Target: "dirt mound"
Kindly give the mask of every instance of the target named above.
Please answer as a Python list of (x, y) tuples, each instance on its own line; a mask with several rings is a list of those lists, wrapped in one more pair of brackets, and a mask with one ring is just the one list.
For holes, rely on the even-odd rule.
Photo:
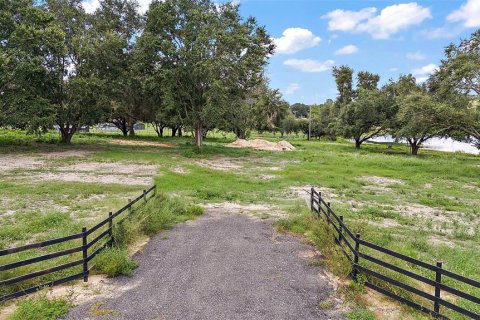
[(227, 145), (227, 147), (240, 148), (251, 148), (260, 150), (277, 151), (288, 151), (295, 150), (295, 147), (288, 142), (283, 140), (277, 143), (271, 142), (264, 140), (259, 139), (249, 140), (239, 139)]

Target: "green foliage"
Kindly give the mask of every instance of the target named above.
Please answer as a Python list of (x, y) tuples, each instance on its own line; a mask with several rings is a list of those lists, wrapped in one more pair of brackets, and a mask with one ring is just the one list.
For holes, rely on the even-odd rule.
[(43, 296), (42, 297), (34, 298), (27, 300), (19, 302), (15, 311), (5, 319), (10, 320), (55, 320), (67, 314), (69, 310), (71, 305), (67, 300), (59, 298), (53, 299), (48, 299)]
[(54, 54), (65, 51), (62, 41), (64, 32), (53, 23), (54, 16), (46, 11), (40, 6), (34, 5), (34, 1), (24, 0), (18, 1), (2, 1), (0, 8), (0, 91), (2, 95), (0, 102), (0, 126), (10, 126), (16, 128), (25, 129), (37, 133), (45, 130), (53, 125), (54, 115), (54, 109), (52, 99), (54, 88), (59, 75), (56, 69), (43, 67), (57, 64)]
[(479, 105), (480, 85), (480, 30), (477, 30), (467, 39), (462, 40), (458, 45), (452, 43), (445, 48), (445, 56), (438, 70), (429, 78), (428, 83), (429, 89), (438, 101), (447, 102), (454, 107), (456, 112), (454, 116), (449, 119), (445, 119), (445, 125), (450, 128), (449, 134), (454, 138), (472, 141), (480, 148), (480, 109)]
[(377, 318), (374, 313), (365, 307), (357, 305), (356, 305), (353, 310), (348, 313), (347, 315), (348, 319), (353, 320), (373, 320), (377, 319)]
[(138, 263), (134, 259), (130, 257), (128, 253), (125, 249), (113, 248), (108, 248), (104, 250), (94, 258), (95, 268), (100, 272), (105, 274), (109, 277), (114, 277), (120, 275), (131, 276), (134, 269), (138, 267)]
[(242, 97), (260, 78), (268, 57), (273, 51), (272, 41), (263, 27), (259, 27), (253, 18), (243, 20), (239, 14), (239, 7), (230, 3), (218, 5), (211, 1), (169, 0), (154, 3), (148, 12), (145, 29), (138, 41), (142, 51), (146, 52), (145, 59), (150, 65), (161, 65), (157, 78), (163, 80), (159, 85), (164, 93), (163, 99), (166, 105), (174, 105), (180, 110), (185, 110), (187, 124), (195, 130), (195, 139), (197, 146), (201, 146), (205, 130), (214, 126), (225, 113), (228, 107), (235, 107), (230, 102)]
[[(356, 98), (351, 102), (341, 107), (339, 116), (338, 131), (344, 137), (354, 139), (356, 147), (360, 148), (361, 143), (371, 138), (376, 136), (386, 128), (388, 124), (388, 120), (395, 114), (395, 109), (393, 103), (380, 91), (375, 88), (369, 89), (359, 88), (356, 94)], [(368, 84), (361, 84), (367, 87)]]

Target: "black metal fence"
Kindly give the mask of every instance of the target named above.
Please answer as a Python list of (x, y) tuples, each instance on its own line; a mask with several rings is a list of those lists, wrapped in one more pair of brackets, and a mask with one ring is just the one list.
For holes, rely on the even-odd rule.
[[(327, 222), (334, 230), (335, 241), (352, 265), (353, 270), (351, 276), (356, 280), (359, 273), (365, 274), (365, 286), (432, 316), (438, 319), (449, 319), (442, 312), (447, 308), (459, 314), (475, 319), (480, 319), (480, 315), (474, 309), (478, 310), (480, 302), (480, 297), (445, 284), (454, 282), (469, 286), (474, 290), (480, 289), (480, 282), (443, 269), (442, 262), (437, 262), (436, 266), (391, 250), (362, 239), (358, 233), (354, 234), (345, 224), (343, 216), (338, 216), (331, 207), (330, 203), (324, 201), (320, 192), (311, 187), (311, 196), (310, 201), (311, 209), (317, 218), (324, 216)], [(419, 274), (409, 271), (416, 268), (422, 268), (434, 273), (434, 280)], [(392, 277), (391, 270), (414, 281), (408, 284)], [(473, 303), (473, 308), (467, 308), (456, 303), (460, 298)], [(412, 293), (422, 298), (413, 299), (401, 294), (398, 289)], [(390, 260), (406, 262), (410, 270), (399, 264)], [(389, 259), (374, 257), (375, 253), (385, 254)], [(448, 301), (441, 296), (446, 293), (450, 296)], [(374, 268), (368, 266), (376, 266)]]
[[(21, 288), (0, 297), (0, 303), (35, 292), (43, 288), (59, 285), (77, 279), (83, 279), (87, 283), (89, 274), (93, 266), (89, 267), (89, 263), (95, 256), (112, 243), (113, 237), (113, 225), (122, 221), (127, 215), (119, 216), (126, 211), (131, 212), (133, 205), (143, 199), (146, 202), (150, 193), (154, 196), (156, 192), (156, 185), (146, 189), (142, 194), (114, 213), (110, 212), (107, 218), (89, 229), (83, 227), (81, 232), (63, 237), (12, 248), (0, 250), (0, 257), (5, 257), (16, 254), (12, 261), (0, 266), (0, 272), (5, 272), (6, 276), (0, 277), (0, 288), (14, 285)], [(67, 261), (42, 270), (30, 270), (26, 272), (25, 268), (34, 268), (36, 263), (59, 258)], [(33, 279), (41, 277), (50, 277), (49, 281), (39, 285), (31, 285)], [(47, 253), (43, 252), (47, 247), (62, 248), (62, 250)], [(31, 257), (33, 249), (38, 256), (22, 259), (21, 255), (25, 253)], [(8, 272), (15, 276), (9, 277)], [(24, 269), (18, 272), (19, 267)]]

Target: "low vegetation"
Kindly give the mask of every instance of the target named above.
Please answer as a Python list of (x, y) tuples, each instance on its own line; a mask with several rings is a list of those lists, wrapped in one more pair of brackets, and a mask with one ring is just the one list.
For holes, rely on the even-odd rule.
[[(233, 135), (213, 132), (207, 136), (203, 150), (195, 149), (188, 134), (182, 138), (163, 138), (159, 146), (154, 130), (147, 128), (144, 134), (122, 140), (124, 144), (115, 143), (122, 135), (102, 133), (77, 135), (69, 147), (30, 140), (37, 138), (19, 133), (24, 142), (20, 146), (4, 142), (6, 153), (0, 156), (4, 159), (14, 152), (16, 160), (1, 170), (0, 246), (4, 248), (79, 231), (82, 225), (90, 226), (105, 218), (108, 211), (115, 211), (153, 182), (146, 181), (144, 185), (126, 185), (122, 182), (125, 177), (138, 178), (146, 173), (138, 170), (132, 173), (131, 168), (153, 168), (160, 202), (165, 200), (161, 193), (174, 197), (165, 203), (166, 215), (153, 214), (147, 224), (132, 227), (127, 220), (122, 230), (116, 230), (116, 248), (126, 248), (119, 234), (153, 234), (177, 222), (192, 218), (202, 211), (198, 206), (212, 202), (228, 211), (233, 202), (239, 207), (259, 206), (262, 217), (288, 215), (304, 210), (306, 193), (310, 186), (316, 186), (332, 205), (337, 213), (343, 215), (353, 231), (361, 233), (364, 239), (431, 263), (442, 260), (445, 268), (475, 279), (480, 278), (476, 263), (480, 258), (478, 247), (480, 238), (479, 201), (478, 196), (480, 176), (478, 156), (459, 153), (446, 153), (426, 150), (417, 157), (409, 156), (406, 146), (395, 144), (390, 148), (383, 144), (364, 144), (359, 152), (347, 141), (289, 139), (297, 150), (286, 152), (274, 152), (224, 147), (234, 139)], [(76, 177), (86, 172), (92, 178), (113, 176), (93, 184), (88, 180), (62, 181), (70, 165), (76, 172), (68, 171)], [(299, 233), (310, 233), (310, 221), (297, 218), (298, 222), (292, 223), (292, 228)], [(116, 172), (98, 172), (85, 163), (117, 166)], [(31, 179), (32, 175), (48, 172), (56, 175), (54, 180)], [(255, 137), (277, 141), (273, 135), (259, 134)], [(17, 133), (1, 132), (13, 141)], [(152, 210), (162, 208), (151, 203)]]
[(66, 299), (60, 298), (50, 299), (44, 296), (39, 297), (33, 298), (20, 302), (19, 303), (15, 312), (10, 315), (5, 319), (10, 320), (23, 320), (27, 319), (32, 320), (53, 320), (58, 319), (63, 316), (67, 314), (72, 304)]

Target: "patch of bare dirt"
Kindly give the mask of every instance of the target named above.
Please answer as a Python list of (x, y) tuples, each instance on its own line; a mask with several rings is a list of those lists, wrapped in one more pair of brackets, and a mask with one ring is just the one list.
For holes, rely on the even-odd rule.
[(284, 218), (287, 216), (285, 213), (275, 206), (266, 204), (242, 204), (231, 202), (224, 202), (222, 203), (208, 203), (203, 205), (204, 208), (210, 212), (220, 211), (227, 214), (246, 214), (253, 217), (264, 219), (271, 217), (274, 218)]
[(48, 152), (40, 153), (39, 155), (44, 158), (56, 158), (77, 157), (84, 157), (93, 153), (93, 151), (77, 149), (73, 150), (57, 151), (52, 152)]
[(443, 215), (441, 210), (431, 207), (418, 204), (412, 204), (410, 205), (398, 205), (394, 207), (394, 210), (403, 215), (411, 217), (431, 218), (432, 220), (443, 221), (447, 221), (445, 222), (451, 221), (449, 218)]
[(157, 170), (157, 165), (136, 164), (119, 162), (81, 162), (76, 164), (75, 164), (58, 168), (58, 171), (90, 172), (100, 173), (115, 174), (132, 174), (139, 175), (152, 176), (156, 174)]
[(444, 239), (433, 236), (430, 236), (428, 241), (430, 242), (428, 243), (438, 246), (443, 245), (453, 248), (456, 246), (454, 242)]
[(109, 184), (136, 185), (145, 185), (143, 186), (151, 185), (153, 182), (152, 178), (148, 177), (139, 177), (122, 175), (106, 174), (98, 174), (71, 172), (40, 172), (36, 173), (28, 174), (28, 178), (39, 181), (52, 181), (75, 182)]
[(368, 308), (375, 314), (378, 319), (401, 320), (410, 320), (415, 318), (413, 318), (404, 312), (402, 305), (398, 303), (391, 300), (385, 296), (371, 289), (366, 288), (366, 293), (362, 297), (367, 303)]
[(41, 168), (44, 162), (32, 156), (23, 155), (19, 154), (20, 155), (14, 155), (0, 156), (0, 173), (2, 173), (18, 169), (36, 169)]
[(364, 176), (359, 179), (363, 181), (369, 183), (369, 185), (363, 186), (363, 189), (366, 190), (372, 191), (376, 193), (387, 193), (391, 191), (391, 186), (397, 184), (404, 184), (402, 183), (404, 182), (399, 179), (394, 179), (385, 177), (375, 176)]
[(396, 179), (378, 176), (364, 176), (360, 177), (360, 179), (366, 182), (368, 182), (375, 185), (383, 187), (388, 187), (395, 184), (403, 184), (403, 181), (399, 179)]
[(180, 167), (177, 166), (177, 167), (172, 168), (171, 171), (178, 174), (186, 174), (190, 173), (187, 169)]
[(431, 183), (426, 183), (424, 186), (425, 189), (432, 189), (432, 187), (433, 187)]
[(401, 226), (402, 225), (395, 220), (386, 218), (379, 221), (368, 221), (368, 224), (384, 228), (382, 227), (392, 228)]
[(275, 179), (277, 177), (274, 175), (265, 174), (261, 174), (258, 176), (260, 180), (266, 180), (266, 181)]
[(227, 147), (238, 148), (251, 148), (259, 150), (276, 151), (290, 151), (295, 150), (295, 147), (288, 142), (283, 140), (276, 143), (264, 140), (259, 139), (249, 140), (239, 139), (227, 145)]
[(172, 147), (175, 145), (173, 144), (169, 144), (157, 142), (149, 141), (145, 141), (127, 140), (113, 140), (109, 141), (110, 144), (121, 145), (140, 146), (147, 146), (166, 147)]
[[(212, 159), (202, 159), (195, 162), (198, 165), (206, 168), (224, 171), (235, 170), (237, 170), (243, 168), (243, 163), (239, 160), (234, 159), (226, 157), (216, 157)], [(245, 159), (242, 161), (245, 162)]]
[[(308, 186), (294, 186), (289, 188), (289, 189), (291, 193), (294, 198), (299, 198), (306, 201), (309, 205), (310, 203), (310, 194), (312, 186), (306, 185)], [(316, 191), (321, 193), (322, 197), (328, 202), (335, 202), (339, 197), (339, 195), (335, 193), (334, 189), (333, 189), (326, 187), (314, 187)]]
[(465, 184), (462, 186), (464, 189), (477, 190), (475, 191), (480, 192), (480, 187), (476, 186), (478, 185), (476, 184), (472, 182), (472, 183)]

